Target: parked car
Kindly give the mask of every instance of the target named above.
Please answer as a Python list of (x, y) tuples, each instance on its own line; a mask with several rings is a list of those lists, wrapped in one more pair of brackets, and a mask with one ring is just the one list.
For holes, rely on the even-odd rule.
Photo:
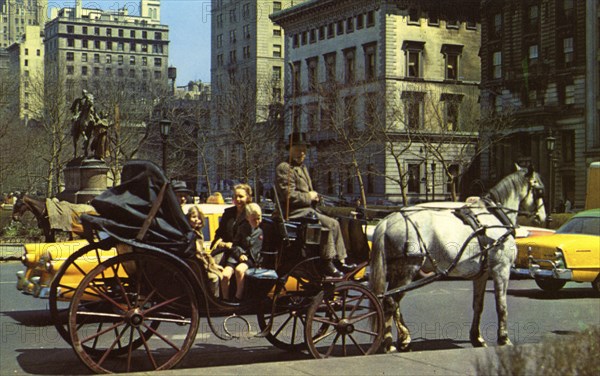
[(527, 258), (527, 273), (533, 277), (540, 288), (547, 291), (556, 291), (562, 288), (568, 281), (583, 282), (590, 282), (595, 291), (600, 292), (600, 208), (584, 211), (576, 214), (560, 227), (554, 234), (532, 237), (518, 238), (516, 242), (518, 250), (517, 263), (523, 266), (523, 260)]
[[(24, 253), (21, 260), (27, 269), (17, 272), (17, 289), (25, 293), (41, 298), (48, 298), (50, 285), (54, 276), (58, 271), (63, 263), (70, 255), (88, 244), (86, 240), (81, 239), (71, 241), (52, 243), (33, 243), (24, 245)], [(101, 262), (117, 255), (117, 250), (113, 248), (102, 252), (99, 257), (89, 257), (82, 263), (77, 264), (80, 270), (73, 266), (67, 269), (60, 283), (73, 287), (78, 286), (84, 274), (90, 271)], [(208, 251), (223, 212), (230, 205), (212, 204), (198, 204), (206, 217), (206, 223), (203, 230), (205, 242), (204, 249)], [(185, 204), (182, 208), (185, 214), (193, 204)]]

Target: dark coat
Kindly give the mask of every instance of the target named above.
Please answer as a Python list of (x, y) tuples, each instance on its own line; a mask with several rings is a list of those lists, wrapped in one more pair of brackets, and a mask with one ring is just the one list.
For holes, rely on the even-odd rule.
[(211, 249), (219, 238), (223, 240), (221, 241), (228, 242), (233, 242), (235, 235), (240, 224), (240, 222), (248, 222), (244, 220), (242, 221), (238, 221), (237, 208), (234, 206), (225, 209), (223, 215), (220, 220), (219, 225), (215, 233), (215, 235), (211, 243)]

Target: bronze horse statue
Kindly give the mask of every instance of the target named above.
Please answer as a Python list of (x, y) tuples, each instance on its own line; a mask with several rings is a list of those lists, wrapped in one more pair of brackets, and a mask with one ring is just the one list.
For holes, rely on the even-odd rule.
[(20, 221), (25, 212), (30, 211), (35, 217), (39, 227), (43, 232), (46, 242), (56, 242), (56, 231), (65, 231), (69, 233), (69, 237), (72, 241), (73, 237), (83, 234), (83, 228), (79, 221), (79, 216), (84, 213), (95, 213), (93, 206), (82, 204), (73, 204), (65, 201), (51, 200), (39, 200), (25, 194), (13, 207), (12, 218), (15, 221)]

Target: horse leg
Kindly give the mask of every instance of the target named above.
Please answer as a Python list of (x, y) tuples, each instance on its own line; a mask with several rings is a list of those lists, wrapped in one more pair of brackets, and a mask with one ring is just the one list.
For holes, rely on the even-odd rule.
[[(423, 263), (424, 259), (421, 255), (414, 255), (412, 256), (404, 257), (395, 265), (390, 267), (390, 280), (389, 285), (390, 290), (396, 287), (404, 286), (410, 283), (418, 273)], [(398, 351), (409, 351), (411, 340), (410, 332), (405, 324), (400, 307), (400, 302), (405, 293), (398, 293), (394, 295), (396, 303), (393, 313), (393, 317), (398, 334), (398, 338), (396, 344)]]
[(482, 275), (473, 280), (473, 318), (470, 330), (470, 342), (475, 347), (488, 347), (480, 332), (480, 322), (484, 304), (485, 289), (489, 273), (485, 272)]
[(495, 288), (494, 290), (496, 303), (496, 309), (498, 321), (497, 341), (498, 345), (512, 345), (512, 344), (508, 336), (507, 322), (508, 316), (507, 304), (506, 295), (507, 297), (508, 284), (510, 276), (510, 266), (511, 262), (506, 263), (500, 263), (492, 268), (492, 277)]

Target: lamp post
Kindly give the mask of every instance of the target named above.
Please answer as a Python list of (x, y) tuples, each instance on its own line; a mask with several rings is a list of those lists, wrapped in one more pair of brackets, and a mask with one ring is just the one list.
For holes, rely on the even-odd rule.
[(545, 138), (545, 140), (549, 158), (549, 169), (550, 181), (549, 188), (550, 186), (549, 193), (549, 213), (551, 213), (554, 208), (554, 156), (555, 144), (556, 140), (551, 133)]
[(159, 124), (160, 126), (160, 132), (162, 140), (162, 168), (164, 173), (167, 174), (167, 139), (169, 135), (171, 125), (171, 121), (167, 119), (162, 119)]
[(432, 201), (435, 201), (435, 176), (436, 164), (433, 160), (431, 163), (431, 169), (432, 187)]

